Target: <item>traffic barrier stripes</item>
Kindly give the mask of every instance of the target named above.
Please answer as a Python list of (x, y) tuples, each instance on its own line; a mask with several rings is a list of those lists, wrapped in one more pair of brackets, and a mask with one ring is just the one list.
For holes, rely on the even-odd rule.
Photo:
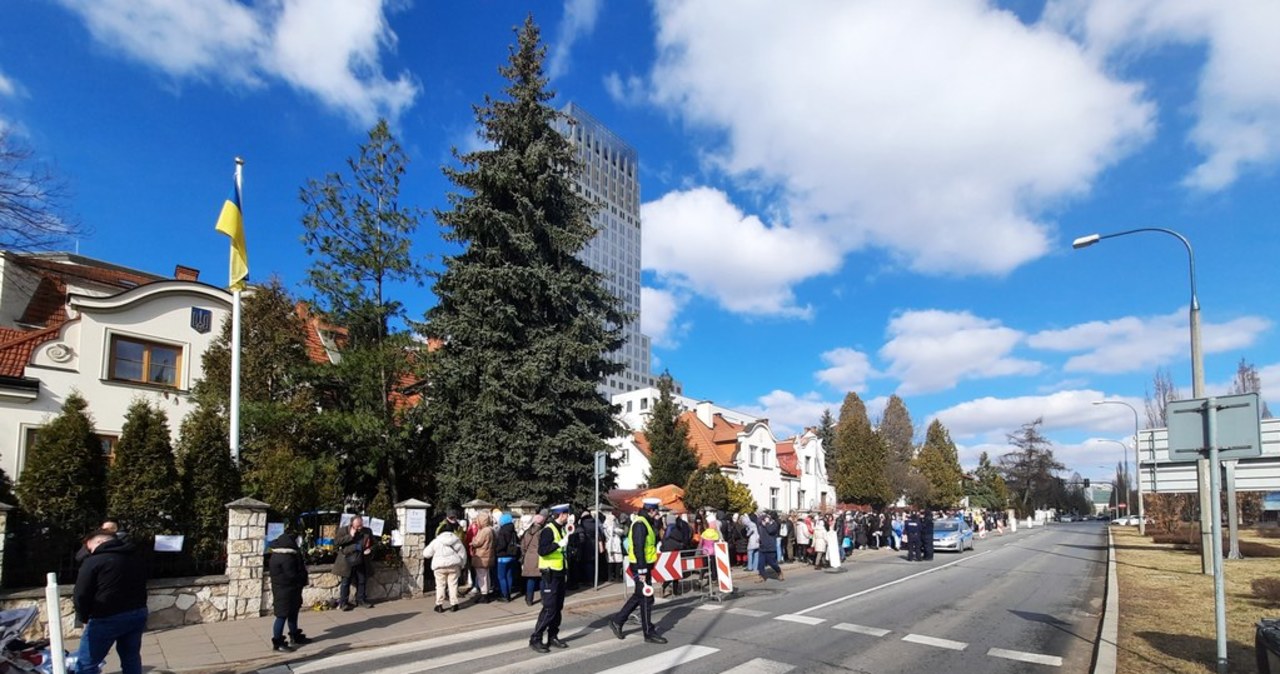
[(728, 544), (725, 542), (718, 542), (714, 544), (716, 569), (717, 573), (718, 589), (720, 593), (731, 593), (734, 591)]

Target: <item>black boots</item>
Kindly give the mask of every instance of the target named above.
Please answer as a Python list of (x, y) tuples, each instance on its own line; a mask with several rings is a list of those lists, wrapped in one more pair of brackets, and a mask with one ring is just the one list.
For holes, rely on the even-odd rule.
[(667, 639), (666, 639), (655, 632), (646, 635), (644, 638), (645, 643), (660, 644), (664, 644), (668, 643)]
[(306, 636), (305, 633), (300, 630), (296, 632), (291, 632), (290, 639), (293, 645), (304, 645), (312, 642), (312, 639)]
[(536, 652), (543, 653), (548, 653), (550, 649), (547, 645), (543, 643), (539, 637), (530, 638), (529, 647)]
[(549, 634), (548, 643), (549, 646), (553, 646), (557, 648), (564, 649), (569, 647), (568, 643), (558, 638), (558, 636), (550, 636)]
[(282, 651), (289, 652), (293, 651), (293, 648), (283, 636), (278, 638), (272, 637), (272, 650), (277, 652)]

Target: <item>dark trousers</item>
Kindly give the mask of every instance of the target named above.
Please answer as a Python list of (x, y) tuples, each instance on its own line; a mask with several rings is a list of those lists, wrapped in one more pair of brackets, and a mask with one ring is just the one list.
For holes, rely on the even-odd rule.
[(342, 606), (348, 603), (350, 587), (353, 579), (356, 585), (356, 604), (367, 604), (366, 590), (367, 582), (367, 573), (364, 563), (352, 567), (349, 573), (341, 579), (339, 589), (339, 605)]
[(298, 627), (298, 621), (299, 609), (294, 609), (286, 616), (276, 616), (273, 625), (273, 638), (278, 640), (283, 638), (284, 634), (284, 628), (287, 622), (290, 631), (290, 635), (295, 637), (301, 633)]
[(632, 595), (625, 603), (617, 615), (613, 618), (613, 622), (619, 625), (625, 625), (630, 616), (639, 608), (643, 634), (648, 635), (656, 633), (652, 623), (652, 609), (655, 599), (651, 596), (644, 596), (644, 584), (638, 577)]
[(116, 648), (123, 674), (142, 674), (141, 652), (142, 637), (148, 614), (146, 607), (102, 617), (91, 617), (83, 630), (78, 653), (78, 667), (76, 671), (88, 674), (98, 674), (113, 644)]
[(542, 570), (542, 604), (537, 623), (534, 631), (530, 638), (531, 642), (536, 641), (541, 642), (544, 632), (552, 639), (558, 636), (565, 596), (566, 582), (565, 571)]
[(922, 542), (919, 537), (915, 535), (910, 535), (907, 542), (908, 553), (907, 557), (908, 561), (922, 561), (923, 557)]
[(779, 565), (776, 553), (772, 550), (768, 550), (762, 549), (761, 551), (758, 570), (761, 578), (768, 578), (765, 572), (766, 568), (771, 568), (781, 577), (782, 571)]
[(933, 537), (931, 533), (923, 537), (922, 544), (923, 560), (933, 560), (934, 554)]

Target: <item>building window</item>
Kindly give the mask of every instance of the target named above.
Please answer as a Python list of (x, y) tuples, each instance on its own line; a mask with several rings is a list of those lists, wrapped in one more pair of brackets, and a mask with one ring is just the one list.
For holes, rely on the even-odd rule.
[(633, 401), (629, 400), (626, 403), (626, 410), (628, 413), (632, 412), (633, 408)]
[(133, 382), (177, 388), (179, 382), (182, 348), (177, 346), (167, 345), (118, 336), (113, 336), (111, 344), (109, 379)]
[(649, 402), (648, 398), (642, 398), (640, 401), (640, 409), (645, 411), (648, 407), (648, 402)]
[(797, 507), (803, 509), (808, 509), (808, 505), (805, 501), (805, 492), (803, 489), (799, 489), (797, 493)]
[(749, 445), (749, 465), (753, 466), (757, 466), (759, 463), (759, 448), (754, 445)]
[[(95, 436), (99, 443), (103, 454), (107, 459), (109, 464), (114, 458), (114, 451), (118, 440), (118, 436), (109, 434), (96, 433)], [(40, 427), (26, 427), (24, 435), (24, 450), (27, 455), (35, 445), (38, 439), (41, 429)], [(18, 467), (20, 472), (22, 467)]]
[(761, 463), (764, 468), (772, 468), (771, 454), (771, 450), (767, 448), (763, 448), (761, 452)]
[(629, 449), (625, 447), (620, 447), (619, 452), (618, 465), (625, 465), (629, 463)]
[(811, 471), (811, 457), (805, 457), (804, 462), (804, 470), (803, 468), (805, 474), (809, 474)]
[(770, 489), (770, 510), (778, 510), (778, 503), (779, 489), (775, 487)]

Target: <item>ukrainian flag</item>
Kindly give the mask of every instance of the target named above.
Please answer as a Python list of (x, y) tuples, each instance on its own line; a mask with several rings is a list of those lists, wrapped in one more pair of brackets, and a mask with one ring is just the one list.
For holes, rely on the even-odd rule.
[(230, 237), (231, 241), (229, 271), (229, 286), (231, 290), (243, 290), (248, 273), (248, 267), (241, 204), (241, 196), (240, 183), (237, 176), (231, 194), (224, 204), (216, 225), (217, 231)]

